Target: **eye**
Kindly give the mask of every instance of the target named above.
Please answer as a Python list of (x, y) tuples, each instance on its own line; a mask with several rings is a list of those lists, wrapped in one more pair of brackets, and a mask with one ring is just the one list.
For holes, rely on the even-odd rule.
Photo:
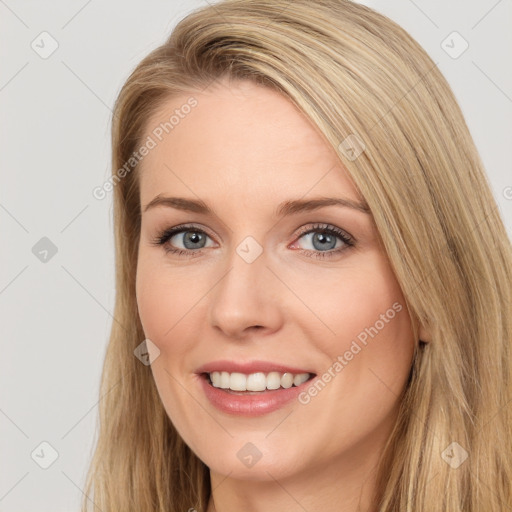
[[(193, 225), (182, 225), (165, 230), (156, 237), (152, 242), (155, 245), (159, 245), (164, 247), (166, 253), (174, 253), (179, 255), (194, 256), (201, 252), (200, 250), (206, 247), (205, 242), (207, 238), (210, 238), (205, 231)], [(174, 243), (170, 243), (173, 238), (179, 239), (184, 246), (184, 249), (176, 248)], [(186, 236), (177, 236), (182, 234)]]
[[(314, 224), (316, 225), (305, 227), (306, 231), (302, 231), (298, 239), (307, 238), (310, 243), (313, 247), (313, 250), (309, 250), (299, 249), (307, 256), (319, 258), (326, 258), (333, 257), (344, 251), (350, 247), (354, 246), (354, 240), (349, 234), (337, 227), (326, 224)], [(340, 240), (341, 244), (337, 244), (338, 240)]]
[[(299, 239), (307, 237), (309, 241), (312, 245), (314, 249), (298, 249), (308, 257), (324, 258), (333, 257), (343, 251), (355, 245), (352, 236), (339, 228), (326, 224), (307, 225), (299, 235)], [(202, 229), (193, 225), (183, 225), (167, 229), (160, 233), (152, 242), (153, 245), (163, 246), (166, 253), (172, 253), (180, 256), (195, 257), (202, 254), (202, 249), (206, 248), (207, 239), (211, 237)], [(183, 248), (176, 247), (176, 241), (170, 243), (174, 238), (181, 241)]]

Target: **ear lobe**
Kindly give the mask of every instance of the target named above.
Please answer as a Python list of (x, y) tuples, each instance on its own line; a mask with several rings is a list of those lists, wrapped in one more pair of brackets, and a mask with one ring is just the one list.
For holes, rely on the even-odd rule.
[(425, 342), (425, 343), (429, 343), (431, 341), (431, 337), (430, 334), (426, 328), (422, 325), (420, 325), (419, 328), (419, 340)]

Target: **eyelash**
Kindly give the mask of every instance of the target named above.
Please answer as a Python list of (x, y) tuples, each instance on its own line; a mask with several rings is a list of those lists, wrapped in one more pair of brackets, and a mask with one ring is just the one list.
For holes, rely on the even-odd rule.
[[(353, 238), (345, 232), (334, 226), (326, 224), (315, 224), (308, 227), (298, 235), (298, 239), (307, 234), (316, 232), (320, 232), (324, 234), (335, 235), (344, 242), (345, 246), (337, 249), (333, 249), (326, 251), (316, 251), (300, 249), (298, 250), (308, 257), (314, 257), (319, 259), (330, 258), (355, 245)], [(154, 245), (163, 246), (166, 253), (172, 253), (179, 256), (192, 257), (200, 256), (203, 249), (193, 250), (171, 248), (165, 245), (174, 235), (189, 231), (202, 234), (209, 236), (205, 231), (193, 225), (183, 225), (164, 230), (160, 233), (150, 242)]]

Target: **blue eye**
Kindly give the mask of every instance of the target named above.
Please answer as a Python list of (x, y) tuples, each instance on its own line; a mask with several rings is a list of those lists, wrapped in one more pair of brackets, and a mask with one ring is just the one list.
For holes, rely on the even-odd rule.
[[(159, 234), (153, 242), (154, 244), (163, 246), (166, 252), (181, 255), (192, 256), (191, 252), (196, 254), (192, 255), (196, 257), (202, 248), (206, 247), (203, 244), (206, 238), (209, 237), (203, 230), (191, 225), (187, 225), (185, 226), (180, 226), (168, 229)], [(173, 247), (169, 242), (175, 236), (182, 233), (186, 234), (182, 239), (186, 250)]]
[[(308, 256), (319, 258), (328, 258), (336, 255), (354, 245), (354, 240), (349, 234), (334, 226), (317, 224), (312, 226), (300, 235), (299, 239), (307, 235), (312, 234), (311, 241), (313, 245), (317, 250), (320, 246), (320, 251), (301, 250)], [(341, 240), (342, 246), (335, 249), (338, 240)]]
[[(194, 257), (202, 255), (202, 250), (206, 247), (205, 243), (209, 236), (205, 231), (193, 225), (183, 225), (167, 229), (160, 233), (152, 242), (155, 245), (163, 246), (165, 252), (175, 254), (179, 256)], [(327, 258), (334, 256), (354, 245), (354, 239), (346, 232), (334, 226), (326, 224), (317, 224), (305, 227), (307, 230), (298, 235), (298, 239), (313, 234), (311, 241), (316, 250), (310, 250), (298, 249), (308, 257)], [(184, 249), (177, 248), (170, 243), (171, 239), (183, 232), (182, 242)], [(338, 240), (342, 242), (341, 247), (335, 248)]]

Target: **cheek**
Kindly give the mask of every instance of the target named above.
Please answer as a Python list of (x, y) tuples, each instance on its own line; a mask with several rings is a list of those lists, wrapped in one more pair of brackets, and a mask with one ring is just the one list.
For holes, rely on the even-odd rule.
[(404, 298), (394, 276), (389, 269), (375, 261), (369, 261), (356, 267), (349, 267), (337, 270), (312, 284), (311, 276), (304, 280), (301, 287), (298, 291), (298, 295), (305, 298), (305, 302), (309, 304), (319, 323), (323, 323), (325, 327), (325, 342), (334, 348), (340, 339), (355, 338), (361, 334), (360, 338), (364, 338), (365, 331), (376, 324), (379, 331), (389, 331), (403, 323), (407, 314), (398, 314), (399, 310), (406, 311)]
[(136, 280), (136, 295), (139, 314), (145, 335), (155, 343), (163, 351), (163, 341), (172, 335), (173, 328), (184, 314), (183, 304), (188, 302), (186, 298), (187, 289), (176, 286), (175, 280), (171, 280), (171, 273), (165, 272), (160, 263), (156, 262), (154, 257), (147, 255), (142, 251), (139, 255)]
[(192, 337), (186, 335), (188, 318), (187, 314), (199, 295), (187, 288), (175, 273), (167, 271), (160, 261), (150, 255), (139, 253), (136, 281), (136, 295), (139, 314), (145, 336), (151, 340), (159, 349), (159, 355), (151, 365), (151, 371), (163, 405), (169, 417), (189, 446), (194, 447), (194, 439), (189, 439), (190, 426), (201, 413), (195, 406), (195, 402), (190, 403), (190, 396), (176, 378), (179, 374), (185, 355), (193, 348)]
[[(312, 387), (302, 398), (309, 416), (316, 419), (318, 425), (336, 425), (331, 441), (321, 448), (327, 456), (376, 431), (386, 432), (410, 373), (414, 344), (409, 316), (403, 295), (393, 273), (379, 256), (366, 260), (360, 259), (357, 267), (338, 269), (331, 280), (324, 280), (327, 286), (311, 286), (311, 276), (303, 281), (303, 291), (309, 290), (309, 302), (318, 318), (311, 317), (300, 324), (303, 331), (308, 329), (315, 351), (323, 353), (325, 363), (319, 376), (321, 383)], [(312, 331), (311, 318), (314, 318), (315, 327)]]
[(202, 275), (193, 271), (190, 267), (185, 266), (181, 269), (171, 268), (164, 264), (161, 256), (152, 252), (141, 250), (138, 261), (136, 281), (136, 296), (140, 320), (146, 337), (150, 339), (159, 349), (163, 355), (172, 355), (172, 361), (178, 361), (177, 356), (187, 354), (199, 342), (202, 323), (196, 320), (207, 317), (206, 300), (201, 300), (209, 290), (207, 275)]
[(163, 288), (162, 278), (161, 273), (159, 278), (159, 273), (156, 266), (152, 266), (143, 255), (139, 255), (136, 280), (136, 292), (137, 304), (140, 318), (146, 337), (155, 342), (159, 340), (164, 331), (167, 315), (165, 312), (168, 311), (167, 296), (162, 294)]
[[(312, 286), (311, 276), (303, 280), (298, 293), (305, 297), (316, 317), (308, 315), (308, 324), (302, 323), (303, 330), (310, 332), (317, 349), (326, 355), (326, 365), (329, 366), (342, 357), (344, 380), (354, 389), (363, 389), (372, 381), (378, 381), (378, 376), (394, 390), (399, 392), (409, 372), (414, 349), (414, 343), (410, 320), (403, 295), (394, 275), (382, 253), (374, 252), (359, 258), (356, 265), (339, 269), (329, 275), (329, 279), (316, 280), (316, 285)], [(315, 328), (316, 335), (311, 331), (314, 323)]]

